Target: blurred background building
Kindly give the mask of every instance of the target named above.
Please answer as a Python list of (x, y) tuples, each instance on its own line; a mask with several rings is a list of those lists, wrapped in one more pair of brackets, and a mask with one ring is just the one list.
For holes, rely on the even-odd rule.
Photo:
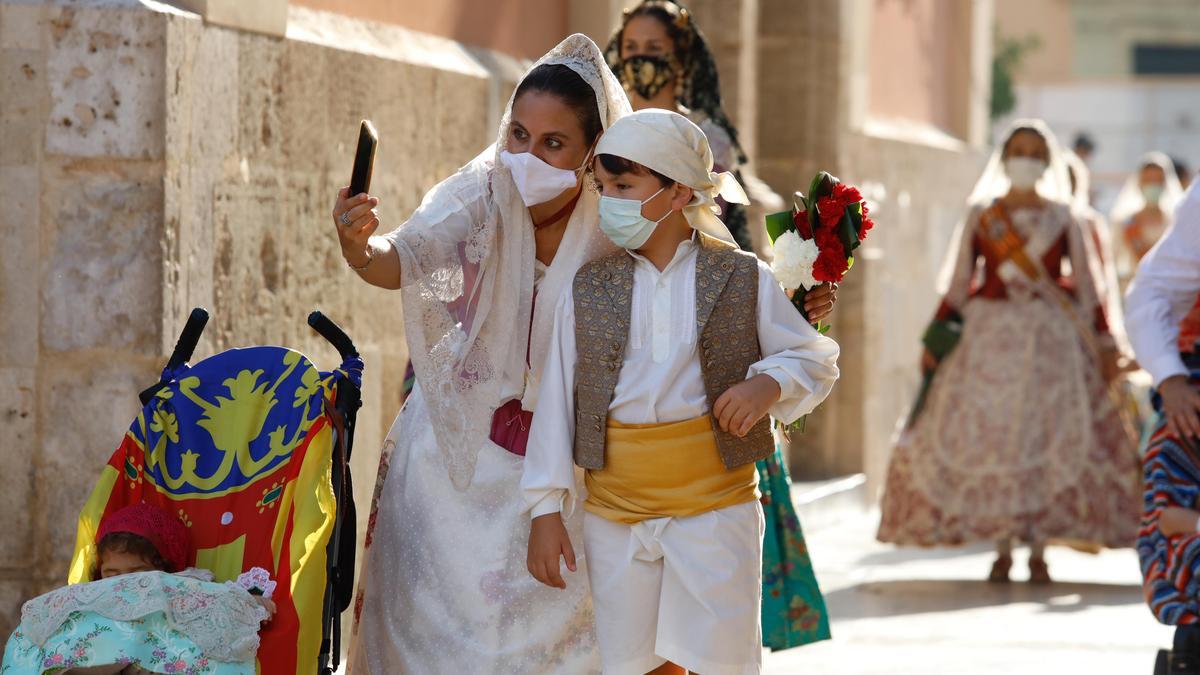
[(997, 50), (1018, 54), (1013, 70), (1015, 107), (1001, 115), (1002, 120), (1018, 117), (1040, 117), (1047, 121), (1063, 143), (1070, 144), (1081, 131), (1096, 139), (1096, 151), (1088, 160), (1092, 173), (1094, 205), (1106, 214), (1127, 174), (1135, 170), (1138, 158), (1147, 151), (1162, 150), (1194, 171), (1200, 161), (1200, 4), (1194, 0), (1159, 0), (1133, 3), (1114, 0), (1008, 0), (996, 3)]
[[(0, 510), (0, 635), (12, 629), (22, 601), (62, 583), (74, 542), (74, 518), (137, 409), (136, 392), (156, 379), (191, 306), (206, 306), (214, 316), (195, 358), (240, 345), (271, 342), (301, 349), (326, 368), (338, 360), (303, 324), (308, 311), (318, 307), (343, 324), (368, 363), (355, 462), (360, 519), (366, 520), (380, 443), (398, 407), (406, 354), (398, 297), (354, 280), (335, 247), (329, 216), (335, 190), (348, 181), (358, 120), (371, 117), (382, 136), (373, 189), (382, 199), (386, 225), (399, 225), (427, 189), (493, 141), (503, 103), (526, 65), (570, 32), (585, 32), (604, 47), (626, 0), (229, 0), (0, 0), (0, 362), (0, 460), (5, 468)], [(859, 505), (876, 493), (893, 431), (916, 391), (919, 336), (935, 306), (938, 268), (988, 145), (995, 15), (1012, 16), (1007, 0), (697, 0), (687, 3), (717, 52), (727, 107), (758, 173), (778, 194), (792, 194), (822, 168), (864, 188), (878, 225), (842, 291), (832, 324), (843, 349), (842, 382), (794, 443), (790, 465), (800, 480), (833, 479)], [(1134, 61), (1102, 64), (1093, 55), (1107, 28), (1075, 15), (1068, 2), (1027, 3), (1028, 12), (1055, 15), (1031, 25), (1069, 27), (1072, 63), (1060, 88), (1101, 68), (1130, 70)], [(1116, 173), (1136, 144), (1139, 86), (1166, 100), (1169, 86), (1127, 81), (1130, 116), (1110, 129), (1097, 118), (1095, 132), (1129, 133), (1131, 141), (1102, 140), (1099, 161)], [(1045, 105), (1052, 76), (1019, 84), (1019, 105)], [(1129, 44), (1164, 45), (1131, 30)], [(1029, 73), (1057, 72), (1059, 55)], [(1023, 34), (1004, 22), (1000, 35)], [(1182, 119), (1182, 107), (1161, 122)], [(1051, 107), (1025, 111), (1051, 116)]]

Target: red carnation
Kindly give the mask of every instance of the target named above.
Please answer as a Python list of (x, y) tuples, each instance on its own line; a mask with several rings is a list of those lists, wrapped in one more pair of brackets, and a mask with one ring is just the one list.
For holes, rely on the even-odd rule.
[(866, 209), (864, 204), (864, 215), (861, 228), (859, 232), (859, 240), (862, 241), (866, 238), (868, 231), (874, 227), (874, 223), (871, 219), (866, 217)]
[(835, 227), (845, 214), (845, 205), (832, 196), (819, 198), (817, 206), (821, 222), (825, 227), (830, 228)]
[(817, 281), (829, 283), (840, 283), (849, 266), (839, 243), (837, 247), (823, 248), (814, 264), (813, 275)]
[(845, 207), (863, 201), (860, 191), (856, 188), (843, 183), (839, 183), (833, 186), (831, 197)]
[(802, 210), (796, 212), (793, 217), (794, 224), (797, 232), (801, 239), (808, 240), (813, 238), (813, 234), (807, 211)]
[(820, 250), (824, 250), (835, 247), (840, 251), (842, 250), (842, 245), (835, 228), (826, 226), (818, 229), (815, 233), (815, 240)]

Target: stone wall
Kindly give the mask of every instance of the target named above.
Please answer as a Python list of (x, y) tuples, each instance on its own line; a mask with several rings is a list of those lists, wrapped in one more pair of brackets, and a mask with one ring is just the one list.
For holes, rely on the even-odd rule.
[(148, 1), (126, 0), (56, 3), (0, 0), (0, 204), (0, 396), (0, 459), (5, 467), (0, 514), (0, 635), (13, 628), (21, 601), (63, 583), (74, 540), (75, 519), (102, 467), (139, 408), (136, 392), (154, 382), (192, 306), (207, 306), (213, 318), (196, 352), (196, 360), (233, 346), (279, 344), (302, 350), (324, 369), (338, 365), (338, 355), (304, 324), (308, 312), (319, 307), (351, 334), (367, 364), (354, 470), (362, 536), (382, 436), (398, 408), (406, 351), (397, 295), (362, 284), (339, 258), (329, 214), (336, 188), (348, 182), (359, 119), (372, 118), (382, 137), (373, 185), (389, 228), (414, 209), (425, 191), (491, 142), (499, 112), (520, 70), (511, 59), (409, 31), (293, 8), (285, 40), (206, 25), (198, 17)]

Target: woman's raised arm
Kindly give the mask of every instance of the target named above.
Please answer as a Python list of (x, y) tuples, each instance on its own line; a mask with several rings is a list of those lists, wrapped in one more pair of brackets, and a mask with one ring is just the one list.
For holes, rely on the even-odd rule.
[(365, 194), (352, 196), (348, 195), (349, 188), (342, 188), (338, 194), (332, 213), (335, 228), (344, 258), (348, 264), (367, 283), (386, 289), (395, 290), (401, 288), (401, 269), (399, 255), (390, 242), (383, 238), (373, 236), (380, 223), (376, 209), (380, 200)]

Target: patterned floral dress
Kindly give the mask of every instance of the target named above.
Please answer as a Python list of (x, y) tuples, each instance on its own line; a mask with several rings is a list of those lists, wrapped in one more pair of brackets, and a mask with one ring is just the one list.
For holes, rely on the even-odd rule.
[(70, 669), (120, 665), (139, 667), (145, 671), (175, 675), (254, 675), (258, 623), (267, 616), (243, 589), (152, 571), (64, 587), (25, 603), (22, 622), (7, 642), (0, 675), (38, 675)]
[(831, 635), (824, 599), (819, 588), (802, 530), (790, 494), (790, 481), (781, 445), (777, 441), (775, 454), (757, 463), (765, 522), (765, 533), (763, 545), (763, 578), (762, 633), (764, 646), (777, 651), (828, 639)]
[[(1087, 340), (1110, 340), (1091, 271), (1095, 265), (1081, 228), (1065, 205), (1053, 204), (1016, 210), (1009, 216), (997, 205), (975, 207), (968, 217), (952, 281), (938, 318), (961, 315), (961, 339), (935, 371), (923, 407), (894, 446), (886, 482), (878, 539), (896, 544), (930, 546), (1004, 540), (1038, 543), (1057, 540), (1085, 546), (1131, 547), (1135, 542), (1139, 510), (1136, 443), (1131, 427), (1124, 424)], [(1019, 238), (1025, 259), (1007, 258), (994, 242), (1009, 241)], [(1036, 265), (1040, 272), (1036, 282), (1019, 265)]]

